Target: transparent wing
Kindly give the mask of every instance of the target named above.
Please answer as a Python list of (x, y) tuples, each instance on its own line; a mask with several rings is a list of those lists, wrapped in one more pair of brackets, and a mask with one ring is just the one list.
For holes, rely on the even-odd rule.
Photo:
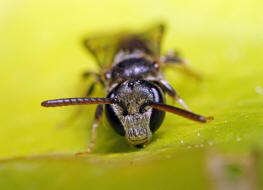
[(88, 38), (84, 40), (85, 47), (89, 50), (96, 60), (100, 66), (102, 68), (106, 69), (110, 67), (113, 61), (115, 55), (119, 50), (124, 49), (134, 49), (139, 48), (139, 50), (142, 45), (147, 50), (149, 54), (155, 58), (158, 58), (160, 55), (160, 45), (162, 38), (164, 29), (164, 25), (159, 24), (143, 32), (139, 33), (123, 32), (115, 34), (104, 35), (100, 35)]
[(120, 34), (115, 34), (113, 35), (104, 35), (91, 37), (84, 40), (84, 45), (90, 52), (96, 60), (97, 62), (100, 66), (102, 68), (108, 67), (111, 63), (113, 59), (117, 46), (119, 38), (120, 38)]
[(164, 32), (165, 28), (166, 27), (162, 24), (159, 24), (152, 27), (146, 31), (140, 34), (139, 33), (139, 37), (145, 41), (146, 42), (149, 49), (152, 53), (153, 56), (159, 58), (160, 54), (160, 47)]

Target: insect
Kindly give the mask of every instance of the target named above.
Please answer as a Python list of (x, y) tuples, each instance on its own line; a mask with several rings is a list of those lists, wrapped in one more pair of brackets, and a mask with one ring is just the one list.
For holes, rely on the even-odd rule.
[[(139, 33), (124, 32), (117, 35), (89, 38), (84, 41), (85, 47), (89, 50), (96, 60), (100, 68), (100, 72), (86, 72), (84, 76), (91, 76), (95, 77), (96, 82), (104, 86), (108, 96), (101, 98), (94, 98), (88, 97), (94, 89), (95, 82), (90, 86), (87, 97), (75, 98), (68, 98), (49, 100), (42, 102), (41, 106), (50, 107), (77, 105), (81, 105), (98, 104), (96, 110), (95, 117), (92, 129), (92, 135), (89, 147), (87, 151), (77, 154), (84, 154), (91, 151), (95, 144), (97, 127), (102, 116), (103, 110), (105, 110), (106, 117), (110, 125), (119, 135), (124, 136), (130, 145), (140, 148), (145, 146), (151, 139), (153, 133), (159, 128), (163, 121), (165, 116), (165, 112), (170, 112), (195, 121), (204, 123), (214, 118), (210, 117), (206, 117), (196, 114), (191, 111), (169, 83), (164, 78), (162, 72), (162, 68), (171, 63), (184, 66), (185, 64), (184, 60), (176, 53), (169, 53), (163, 56), (160, 55), (160, 47), (165, 27), (162, 25), (157, 25), (143, 32)], [(165, 95), (166, 93), (184, 107), (184, 109), (165, 104)]]

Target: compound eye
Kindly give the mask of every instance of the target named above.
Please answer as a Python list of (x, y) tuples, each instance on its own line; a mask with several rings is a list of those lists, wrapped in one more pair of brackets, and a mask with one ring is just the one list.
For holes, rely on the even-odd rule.
[[(158, 110), (153, 108), (150, 120), (150, 129), (152, 133), (156, 131), (160, 126), (163, 121), (165, 114), (165, 112), (163, 111)], [(165, 99), (164, 95), (161, 90), (160, 88), (153, 86), (151, 89), (154, 95), (154, 100), (152, 101), (159, 103), (165, 103)], [(145, 106), (148, 107), (150, 106)]]
[[(110, 125), (119, 135), (124, 136), (125, 134), (124, 128), (116, 112), (115, 111), (114, 106), (118, 106), (116, 105), (110, 104), (106, 104), (105, 107), (105, 113), (108, 121)], [(115, 93), (113, 92), (109, 94), (108, 97), (113, 98), (115, 97)], [(126, 114), (124, 109), (124, 111), (123, 115)]]

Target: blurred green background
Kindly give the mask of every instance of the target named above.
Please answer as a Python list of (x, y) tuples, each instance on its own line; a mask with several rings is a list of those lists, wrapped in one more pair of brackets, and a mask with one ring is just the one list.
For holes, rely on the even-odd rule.
[[(106, 189), (223, 189), (262, 189), (263, 169), (262, 160), (263, 146), (263, 81), (262, 77), (263, 67), (263, 19), (262, 14), (263, 2), (258, 0), (214, 0), (186, 1), (165, 0), (161, 1), (139, 0), (86, 1), (80, 0), (69, 1), (53, 0), (40, 1), (26, 0), (0, 0), (0, 91), (1, 95), (0, 104), (0, 183), (1, 189), (85, 189), (89, 188)], [(89, 106), (76, 122), (62, 129), (58, 129), (59, 123), (63, 122), (75, 111), (77, 107), (47, 109), (40, 106), (41, 101), (52, 98), (83, 96), (89, 82), (81, 81), (81, 72), (88, 70), (97, 70), (98, 68), (94, 60), (81, 45), (81, 39), (92, 34), (128, 29), (144, 30), (150, 25), (161, 21), (167, 23), (168, 29), (164, 39), (163, 52), (175, 48), (191, 62), (191, 66), (204, 77), (201, 82), (183, 74), (178, 69), (165, 71), (166, 78), (195, 112), (206, 115), (213, 115), (216, 119), (208, 124), (195, 123), (168, 113), (162, 126), (155, 134), (152, 141), (146, 148), (139, 150), (129, 147), (124, 139), (113, 132), (104, 120), (98, 132), (98, 140), (93, 153), (83, 157), (75, 157), (73, 153), (85, 150), (88, 145), (95, 106)], [(98, 87), (94, 96), (105, 96), (102, 89)], [(169, 98), (168, 103), (173, 103)]]

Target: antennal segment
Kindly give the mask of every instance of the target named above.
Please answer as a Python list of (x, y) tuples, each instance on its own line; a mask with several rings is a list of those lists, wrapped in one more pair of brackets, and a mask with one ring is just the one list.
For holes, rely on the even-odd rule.
[(181, 116), (192, 120), (200, 122), (205, 123), (209, 120), (213, 120), (213, 117), (205, 117), (186, 110), (182, 109), (172, 106), (160, 103), (152, 102), (148, 102), (143, 106), (151, 106), (153, 108), (158, 109), (164, 111), (170, 112)]
[(80, 105), (97, 104), (112, 104), (116, 102), (116, 100), (112, 98), (66, 98), (62, 99), (48, 100), (41, 103), (42, 106), (47, 107), (67, 106), (74, 105)]

